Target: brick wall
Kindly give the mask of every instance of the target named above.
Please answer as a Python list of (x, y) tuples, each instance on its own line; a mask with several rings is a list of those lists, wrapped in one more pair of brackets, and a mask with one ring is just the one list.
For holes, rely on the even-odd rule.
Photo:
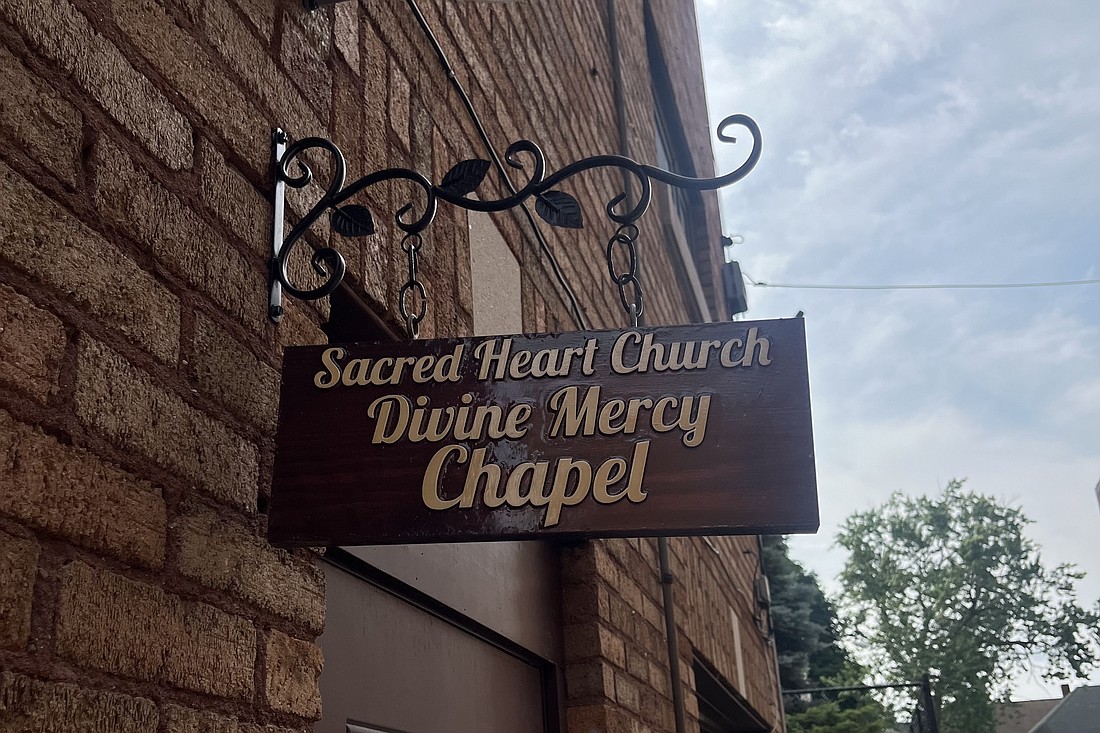
[[(276, 550), (264, 541), (281, 348), (322, 341), (328, 304), (291, 302), (278, 328), (265, 320), (270, 129), (331, 137), (345, 152), (351, 177), (392, 165), (418, 168), (438, 180), (457, 160), (486, 156), (475, 131), (403, 0), (354, 1), (309, 14), (292, 0), (0, 0), (0, 325), (0, 681), (0, 729), (15, 731), (307, 731), (319, 714), (317, 637), (324, 628), (324, 588), (314, 553)], [(603, 2), (484, 4), (425, 0), (422, 7), (499, 148), (523, 136), (541, 143), (552, 166), (618, 148)], [(595, 574), (570, 576), (570, 731), (588, 733), (586, 715), (621, 715), (660, 731), (670, 715), (652, 542), (592, 543), (565, 560)], [(735, 591), (709, 549), (687, 540), (674, 543), (685, 655), (698, 648), (728, 680), (736, 680), (721, 617), (688, 605), (693, 592), (743, 613), (753, 571), (740, 557), (741, 540), (727, 541)], [(590, 223), (582, 232), (543, 229), (594, 327), (625, 324), (601, 256), (610, 228), (601, 217), (619, 174), (595, 173), (572, 184)], [(473, 327), (466, 217), (444, 206), (426, 242), (422, 267), (433, 307), (421, 335), (463, 335)], [(348, 283), (393, 324), (395, 291), (403, 274), (391, 217), (409, 193), (396, 186), (366, 192), (380, 227), (376, 236), (334, 243), (348, 260)], [(574, 328), (565, 299), (522, 218), (500, 214), (495, 220), (522, 265), (525, 326), (531, 330)], [(700, 173), (709, 165), (690, 4), (666, 0), (653, 6), (670, 36), (663, 42), (672, 72), (685, 85), (684, 118)], [(653, 161), (652, 113), (641, 2), (624, 0), (619, 8), (632, 155)], [(649, 323), (676, 323), (687, 318), (667, 248), (653, 238), (642, 241)], [(770, 703), (767, 650), (744, 633), (755, 680), (745, 694), (763, 711)], [(319, 192), (316, 185), (290, 198), (298, 216)], [(705, 229), (717, 241), (716, 203), (707, 198)], [(319, 230), (310, 244), (329, 243)]]

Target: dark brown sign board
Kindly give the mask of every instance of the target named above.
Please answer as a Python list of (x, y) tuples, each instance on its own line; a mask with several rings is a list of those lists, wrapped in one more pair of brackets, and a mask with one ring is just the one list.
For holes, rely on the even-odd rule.
[(819, 525), (804, 324), (801, 318), (551, 334), (296, 347), (285, 350), (279, 425), (269, 518), (269, 541), (284, 546), (306, 546), (705, 534), (813, 533)]

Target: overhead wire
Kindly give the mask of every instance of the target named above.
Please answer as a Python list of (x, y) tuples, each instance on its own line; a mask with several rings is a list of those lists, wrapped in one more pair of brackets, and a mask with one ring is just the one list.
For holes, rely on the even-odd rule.
[(1012, 283), (952, 283), (918, 284), (845, 284), (771, 283), (755, 280), (742, 270), (745, 277), (754, 287), (763, 288), (858, 291), (858, 290), (940, 290), (963, 289), (1004, 289), (1058, 287), (1093, 285), (1100, 284), (1100, 279), (1067, 280), (1063, 281), (1047, 281)]
[[(407, 4), (441, 64), (447, 77), (462, 103), (469, 117), (488, 152), (504, 184), (513, 196), (518, 191), (509, 178), (507, 171), (478, 114), (467, 91), (457, 76), (443, 48), (415, 0), (405, 0)], [(563, 290), (569, 302), (569, 307), (577, 327), (582, 330), (588, 330), (589, 326), (576, 295), (526, 203), (521, 203), (520, 208), (531, 230), (537, 241), (541, 252), (549, 264), (555, 278)]]

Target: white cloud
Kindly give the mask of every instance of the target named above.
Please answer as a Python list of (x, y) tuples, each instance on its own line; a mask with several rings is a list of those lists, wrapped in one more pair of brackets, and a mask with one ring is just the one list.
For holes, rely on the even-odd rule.
[[(1041, 5), (866, 0), (738, 2), (698, 1), (713, 121), (733, 112), (747, 112), (759, 121), (765, 143), (760, 165), (750, 176), (722, 194), (725, 227), (746, 237), (734, 252), (745, 272), (760, 282), (829, 284), (1003, 282), (1097, 277), (1100, 248), (1100, 149), (1100, 5), (1090, 0), (1052, 0)], [(826, 579), (835, 574), (843, 558), (830, 547), (837, 522), (852, 511), (883, 501), (891, 491), (934, 493), (952, 477), (970, 477), (970, 487), (1017, 502), (1034, 521), (1033, 532), (1052, 562), (1075, 561), (1090, 573), (1081, 590), (1100, 597), (1100, 510), (1093, 492), (1100, 468), (1100, 288), (1037, 290), (856, 292), (753, 289), (748, 317), (764, 318), (806, 313), (823, 522), (821, 535), (795, 540), (796, 553)], [(736, 165), (736, 155), (719, 144), (715, 154), (720, 171)]]

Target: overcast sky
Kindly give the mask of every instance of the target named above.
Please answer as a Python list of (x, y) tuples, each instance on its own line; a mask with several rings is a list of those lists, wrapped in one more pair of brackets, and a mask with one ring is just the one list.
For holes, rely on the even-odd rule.
[[(765, 150), (756, 171), (721, 195), (725, 231), (745, 237), (733, 252), (751, 279), (774, 284), (862, 285), (1058, 281), (1100, 278), (1100, 1), (974, 2), (847, 0), (826, 2), (697, 0), (712, 124), (734, 111), (754, 116), (762, 129)], [(1074, 562), (1089, 575), (1079, 586), (1084, 601), (1100, 599), (1100, 511), (1094, 489), (1100, 477), (1100, 286), (1038, 289), (865, 291), (749, 288), (750, 319), (806, 314), (822, 526), (819, 534), (793, 540), (794, 555), (829, 584), (841, 568), (845, 554), (832, 546), (838, 522), (853, 511), (882, 503), (892, 491), (935, 495), (953, 476), (1024, 509), (1047, 563)], [(1017, 697), (1057, 696), (1057, 688), (1024, 681)], [(719, 172), (737, 165), (737, 154), (717, 145)]]

